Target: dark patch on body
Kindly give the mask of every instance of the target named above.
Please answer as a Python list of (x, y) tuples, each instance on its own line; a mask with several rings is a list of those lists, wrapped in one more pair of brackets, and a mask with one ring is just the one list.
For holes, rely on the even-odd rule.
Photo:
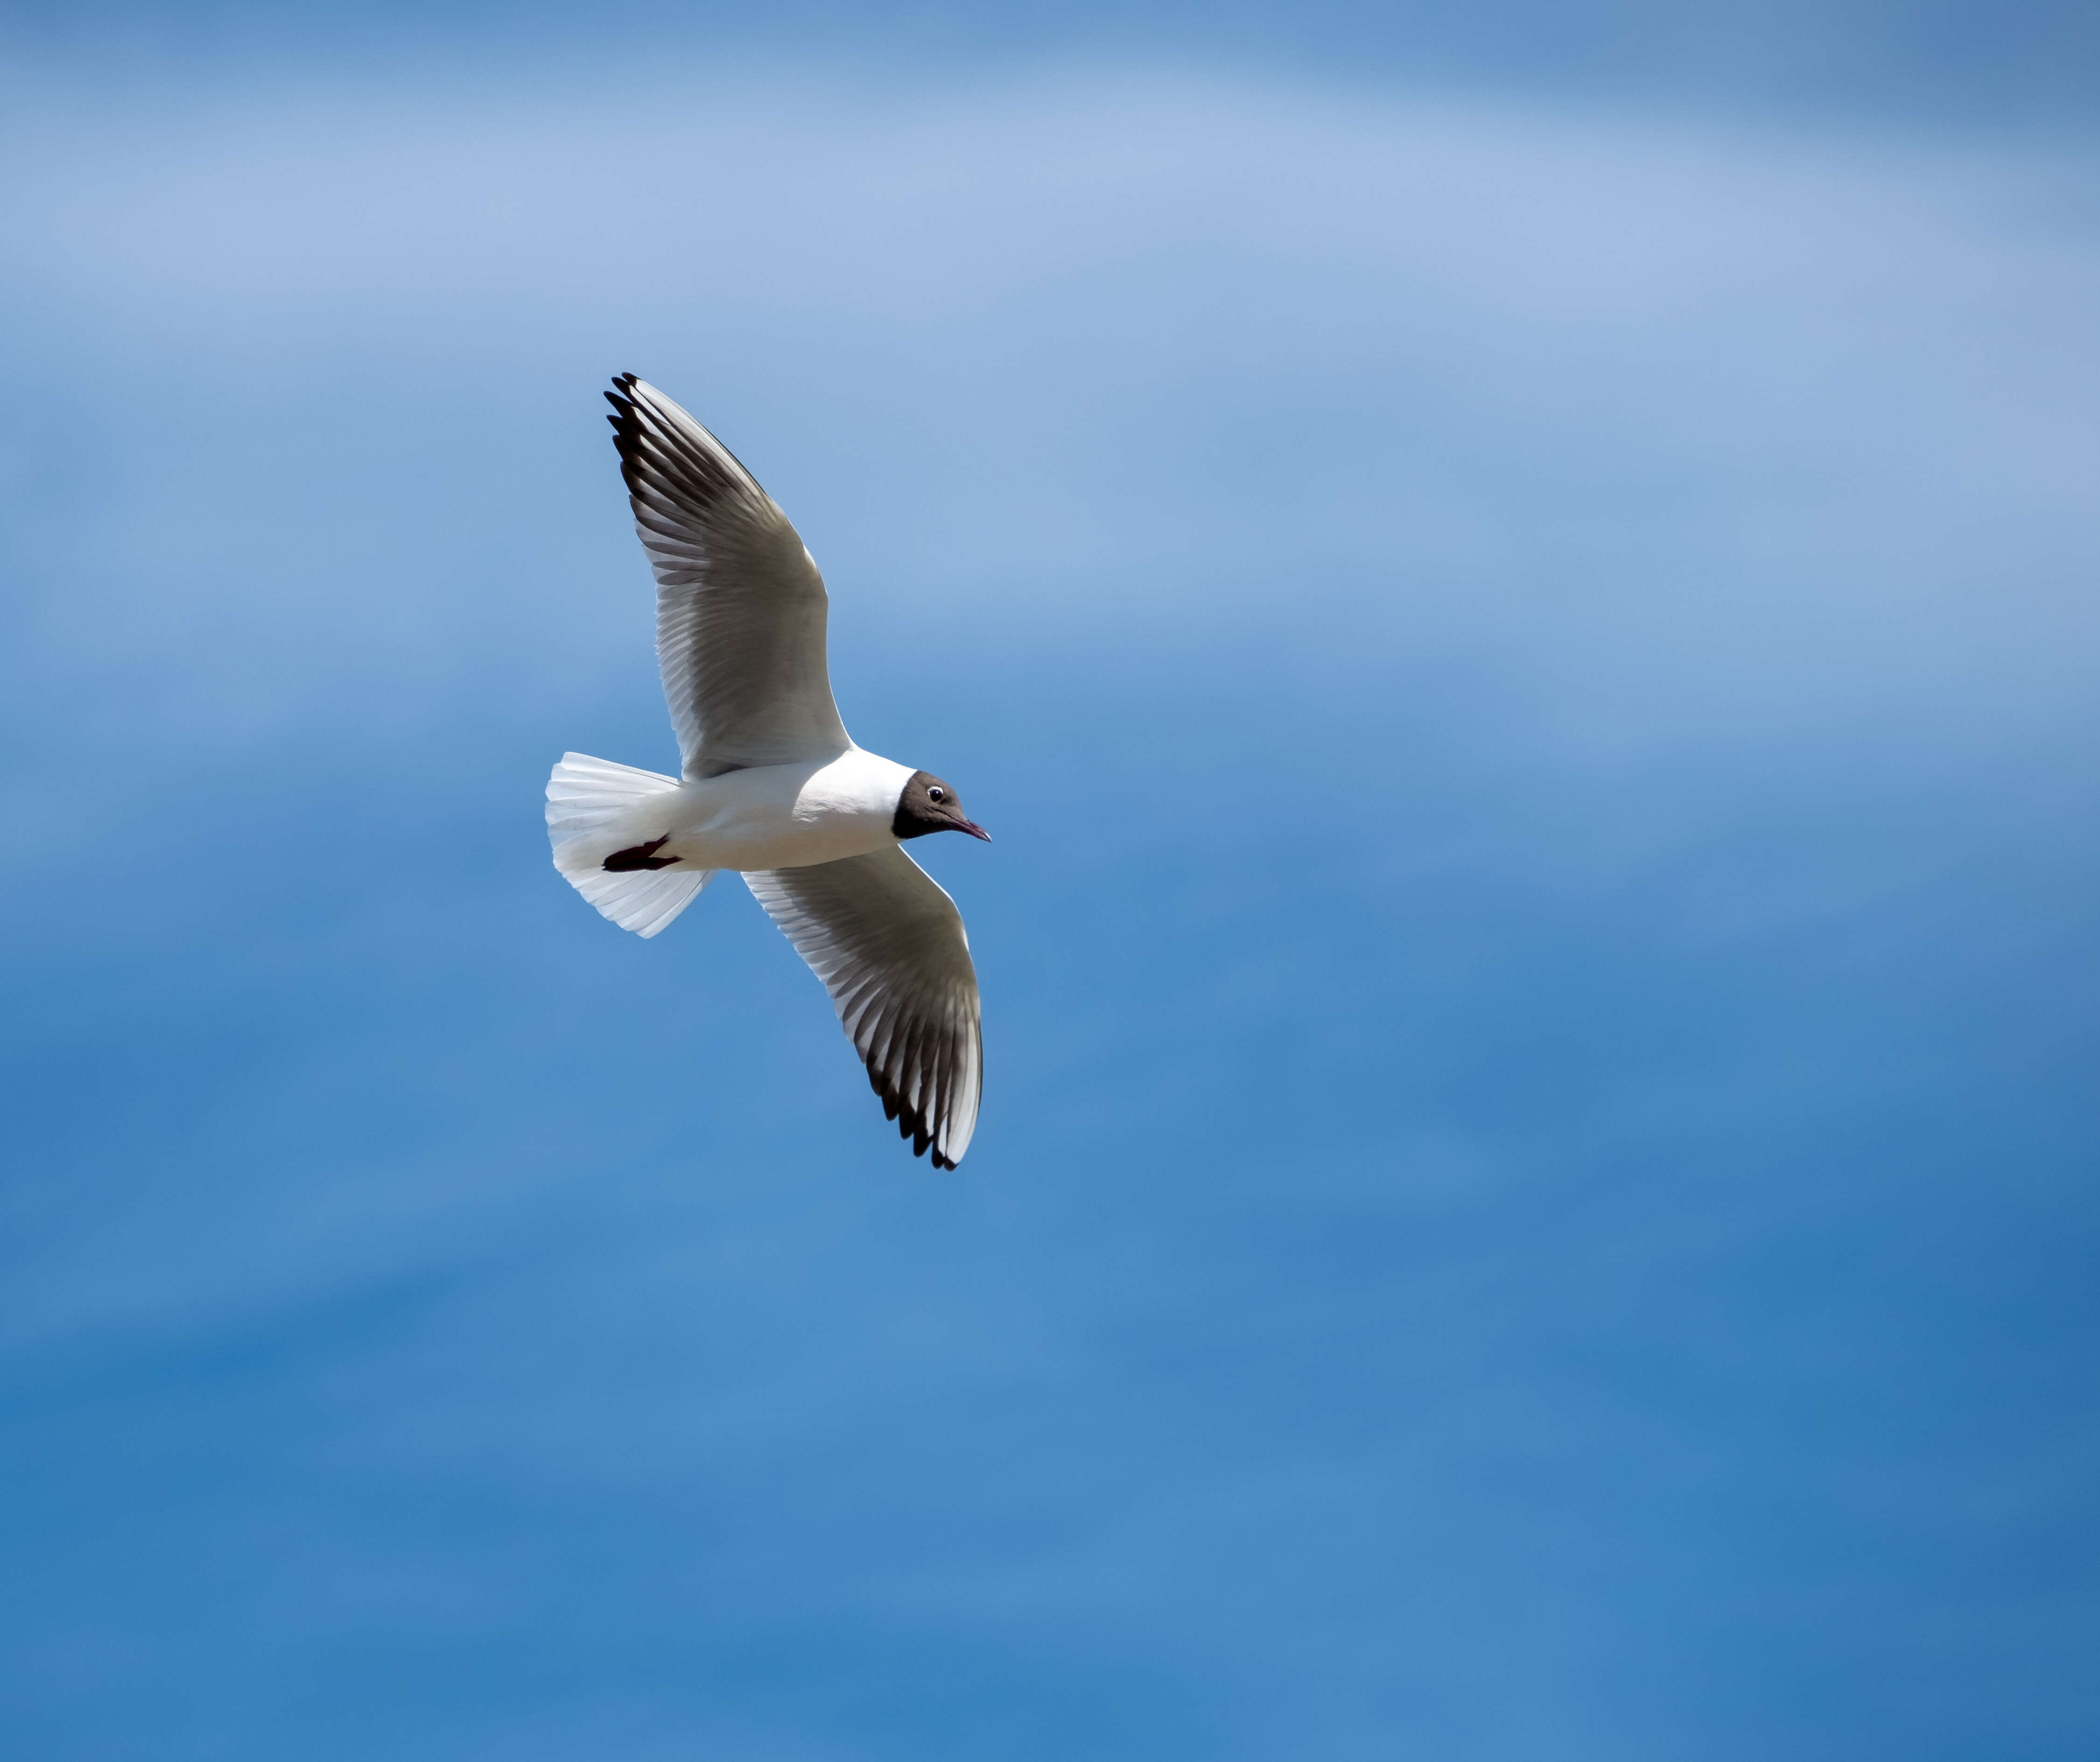
[(669, 835), (666, 834), (652, 841), (614, 853), (603, 860), (604, 870), (617, 872), (642, 870), (658, 870), (682, 861), (678, 856), (659, 857), (654, 854), (668, 842)]

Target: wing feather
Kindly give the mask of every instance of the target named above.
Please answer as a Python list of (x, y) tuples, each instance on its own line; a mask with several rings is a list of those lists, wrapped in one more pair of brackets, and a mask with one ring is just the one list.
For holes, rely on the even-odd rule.
[(661, 675), (687, 779), (700, 779), (743, 767), (832, 757), (849, 744), (830, 689), (826, 654), (827, 599), (821, 576), (792, 523), (729, 450), (673, 401), (629, 373), (616, 379), (611, 417), (638, 536), (658, 581), (658, 651)]
[(973, 1134), (982, 1087), (981, 1009), (976, 977), (960, 916), (951, 898), (898, 846), (871, 854), (805, 867), (747, 872), (752, 892), (826, 987), (843, 1027), (867, 1066), (872, 1087), (915, 1151), (946, 1169), (958, 1165)]

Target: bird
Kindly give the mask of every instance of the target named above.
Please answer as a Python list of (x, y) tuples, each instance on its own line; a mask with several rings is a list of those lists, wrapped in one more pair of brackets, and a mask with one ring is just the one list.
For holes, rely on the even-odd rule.
[(827, 596), (822, 574), (794, 527), (748, 470), (716, 436), (658, 389), (627, 373), (604, 395), (638, 534), (656, 581), (656, 646), (661, 679), (682, 757), (677, 778), (571, 751), (552, 768), (545, 811), (555, 868), (608, 921), (646, 939), (660, 934), (723, 870), (735, 871), (822, 983), (885, 1111), (917, 1155), (953, 1170), (970, 1145), (983, 1080), (980, 996), (966, 934), (957, 906), (903, 848), (910, 840), (948, 831), (990, 841), (945, 779), (862, 749), (844, 728), (828, 678)]

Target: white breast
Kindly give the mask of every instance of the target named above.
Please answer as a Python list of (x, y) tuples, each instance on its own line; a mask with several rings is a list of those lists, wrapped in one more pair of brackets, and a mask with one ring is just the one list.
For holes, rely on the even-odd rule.
[(912, 771), (895, 762), (853, 747), (830, 762), (752, 767), (683, 784), (656, 810), (660, 824), (646, 837), (669, 833), (661, 854), (677, 856), (697, 868), (754, 871), (826, 863), (882, 849), (895, 842), (891, 829), (899, 797)]

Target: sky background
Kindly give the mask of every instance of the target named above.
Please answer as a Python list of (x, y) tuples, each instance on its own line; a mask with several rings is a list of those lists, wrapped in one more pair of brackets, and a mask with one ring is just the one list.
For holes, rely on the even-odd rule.
[[(2091, 8), (2032, 4), (1646, 5), (634, 8), (99, 7), (0, 13), (0, 1727), (41, 1760), (845, 1762), (2081, 1762), (2100, 1749), (2100, 1204), (2095, 1199), (2100, 616), (2100, 29)], [(884, 1121), (814, 979), (733, 882), (646, 944), (600, 921), (549, 865), (540, 793), (562, 749), (673, 765), (650, 648), (651, 602), (597, 394), (633, 369), (713, 426), (789, 510), (829, 577), (836, 695), (863, 744), (948, 776), (998, 841), (924, 849), (969, 925), (986, 999), (986, 1107), (960, 1174), (913, 1162)]]

